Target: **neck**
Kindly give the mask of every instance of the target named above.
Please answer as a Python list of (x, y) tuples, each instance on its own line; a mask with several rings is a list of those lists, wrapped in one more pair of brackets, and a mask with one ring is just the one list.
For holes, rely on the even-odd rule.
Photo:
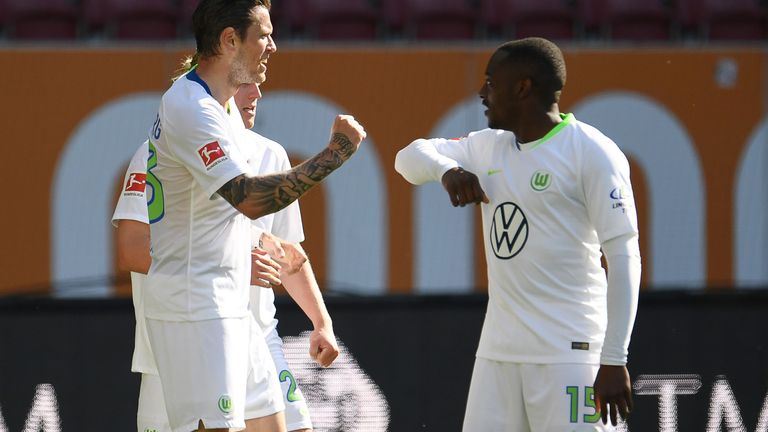
[(515, 133), (518, 142), (525, 143), (535, 141), (542, 138), (554, 128), (558, 124), (562, 121), (560, 114), (559, 109), (557, 104), (553, 104), (547, 111), (533, 114), (526, 116), (522, 116), (513, 129), (509, 129)]
[(231, 85), (229, 78), (229, 68), (225, 61), (221, 56), (212, 58), (200, 59), (197, 69), (197, 74), (208, 86), (214, 99), (224, 107), (229, 99), (235, 95), (237, 87)]

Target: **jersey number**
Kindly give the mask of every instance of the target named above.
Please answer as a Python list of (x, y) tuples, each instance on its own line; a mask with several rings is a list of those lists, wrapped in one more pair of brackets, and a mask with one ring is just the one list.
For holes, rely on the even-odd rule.
[(149, 142), (149, 156), (147, 164), (147, 175), (146, 182), (152, 189), (151, 198), (147, 201), (149, 222), (154, 223), (160, 221), (164, 215), (164, 198), (162, 184), (152, 171), (157, 165), (157, 154), (156, 149), (151, 139)]
[(293, 402), (297, 401), (302, 400), (302, 396), (296, 393), (297, 385), (295, 379), (289, 370), (282, 370), (279, 375), (280, 382), (284, 382), (288, 381), (290, 382), (286, 397), (289, 402)]
[[(584, 423), (596, 423), (600, 418), (600, 414), (597, 408), (594, 395), (594, 388), (588, 386), (584, 388), (584, 407), (594, 410), (592, 414), (584, 414), (583, 419)], [(566, 386), (566, 394), (570, 396), (570, 423), (578, 423), (579, 399), (579, 386)]]

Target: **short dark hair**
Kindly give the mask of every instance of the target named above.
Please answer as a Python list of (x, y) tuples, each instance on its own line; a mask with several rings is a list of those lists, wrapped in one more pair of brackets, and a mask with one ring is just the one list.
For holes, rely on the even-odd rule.
[(498, 61), (505, 62), (514, 62), (527, 69), (538, 88), (538, 93), (545, 102), (551, 103), (559, 100), (560, 94), (566, 83), (566, 67), (562, 52), (553, 42), (542, 38), (530, 37), (504, 43), (498, 48), (495, 55), (500, 54), (506, 54)]
[(214, 57), (220, 54), (219, 38), (222, 31), (228, 27), (233, 27), (240, 38), (245, 39), (249, 28), (252, 23), (252, 12), (255, 7), (261, 6), (269, 10), (271, 6), (271, 0), (201, 0), (194, 12), (192, 18), (192, 27), (196, 42), (198, 54), (203, 58)]

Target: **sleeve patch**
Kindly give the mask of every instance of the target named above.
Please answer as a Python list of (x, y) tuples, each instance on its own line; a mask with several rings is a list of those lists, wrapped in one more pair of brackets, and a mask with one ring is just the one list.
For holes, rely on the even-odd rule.
[(124, 193), (133, 195), (136, 194), (144, 194), (146, 185), (146, 173), (136, 172), (134, 173), (130, 173), (124, 187)]
[(217, 165), (228, 159), (227, 155), (217, 141), (212, 142), (204, 145), (197, 150), (199, 156), (207, 170), (209, 171)]

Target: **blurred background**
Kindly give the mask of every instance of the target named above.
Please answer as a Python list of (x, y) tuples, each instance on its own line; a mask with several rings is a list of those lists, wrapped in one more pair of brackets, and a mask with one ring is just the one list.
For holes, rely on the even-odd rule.
[[(569, 76), (560, 107), (607, 133), (629, 157), (640, 225), (643, 266), (641, 301), (630, 354), (630, 370), (635, 380), (637, 410), (624, 431), (768, 431), (768, 359), (765, 330), (768, 324), (768, 4), (763, 0), (275, 0), (271, 11), (278, 51), (271, 59), (254, 130), (282, 143), (296, 163), (320, 150), (327, 141), (333, 117), (340, 112), (354, 114), (368, 130), (368, 138), (354, 159), (301, 201), (308, 250), (345, 349), (344, 361), (331, 370), (315, 370), (298, 348), (291, 363), (308, 371), (298, 381), (314, 390), (308, 394), (318, 431), (459, 431), (468, 383), (487, 298), (483, 234), (477, 209), (453, 209), (439, 184), (414, 189), (393, 171), (394, 154), (417, 137), (456, 137), (487, 126), (477, 95), (489, 56), (502, 41), (538, 35), (556, 41), (565, 53)], [(109, 223), (128, 161), (153, 123), (160, 97), (184, 56), (194, 52), (189, 20), (198, 0), (0, 0), (0, 115), (4, 137), (0, 182), (8, 190), (0, 217), (0, 432), (78, 430), (134, 430), (138, 378), (129, 372), (133, 325), (129, 277), (115, 269), (114, 230)], [(309, 323), (287, 297), (279, 298), (280, 331), (300, 347)]]

